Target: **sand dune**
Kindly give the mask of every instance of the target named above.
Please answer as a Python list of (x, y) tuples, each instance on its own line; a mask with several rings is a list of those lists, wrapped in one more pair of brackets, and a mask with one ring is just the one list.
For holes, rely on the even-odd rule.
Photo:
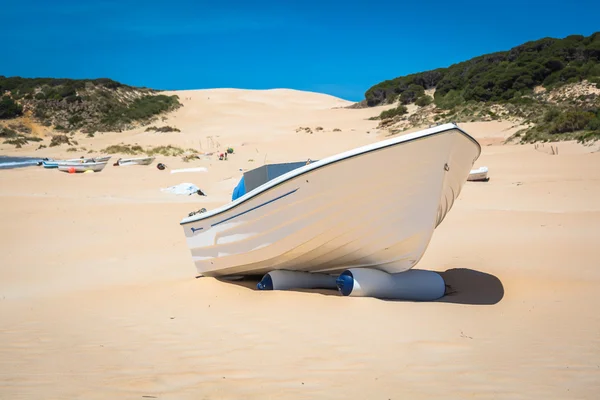
[[(174, 174), (149, 167), (107, 167), (101, 173), (73, 175), (37, 168), (0, 171), (0, 217), (3, 222), (0, 239), (0, 398), (173, 399), (306, 398), (595, 399), (600, 391), (600, 253), (596, 249), (600, 233), (600, 155), (595, 147), (561, 142), (557, 156), (530, 145), (487, 145), (475, 166), (488, 165), (491, 179), (488, 183), (469, 182), (436, 234), (418, 267), (442, 272), (453, 293), (434, 303), (417, 303), (341, 297), (335, 292), (257, 292), (251, 282), (230, 283), (197, 276), (178, 221), (194, 209), (215, 207), (228, 201), (242, 171), (269, 162), (316, 159), (384, 138), (368, 118), (384, 109), (343, 109), (347, 102), (325, 95), (287, 90), (255, 91), (222, 89), (177, 92), (185, 105), (162, 123), (182, 129), (174, 133), (144, 132), (144, 128), (77, 139), (81, 146), (96, 150), (118, 142), (147, 145), (170, 144), (219, 152), (232, 145), (236, 152), (225, 162), (212, 157), (187, 163), (172, 157), (157, 157), (171, 168), (205, 166), (209, 172)], [(464, 124), (469, 133), (481, 140), (504, 138), (511, 128), (504, 122)], [(174, 196), (159, 189), (182, 182), (194, 182), (209, 196)], [(39, 150), (36, 155), (62, 157), (75, 155), (59, 148)], [(10, 154), (32, 154), (27, 146)], [(311, 127), (313, 133), (296, 132), (297, 127)], [(1, 154), (8, 154), (8, 147), (2, 144)], [(396, 171), (386, 171), (391, 180)]]

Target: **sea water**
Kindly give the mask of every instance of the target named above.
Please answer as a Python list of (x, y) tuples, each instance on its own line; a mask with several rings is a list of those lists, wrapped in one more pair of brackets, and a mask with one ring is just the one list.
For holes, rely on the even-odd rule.
[(28, 157), (24, 157), (2, 156), (0, 154), (0, 169), (6, 169), (19, 168), (31, 166), (36, 166), (44, 159), (40, 158)]

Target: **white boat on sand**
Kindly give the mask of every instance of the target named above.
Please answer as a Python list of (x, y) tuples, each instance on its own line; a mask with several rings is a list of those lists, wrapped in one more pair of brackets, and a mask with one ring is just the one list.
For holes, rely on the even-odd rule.
[(477, 169), (474, 169), (470, 171), (467, 181), (487, 181), (489, 180), (488, 175), (488, 168), (484, 166)]
[(44, 160), (42, 161), (42, 165), (46, 168), (56, 168), (60, 165), (63, 165), (75, 163), (81, 163), (92, 162), (95, 160), (92, 158), (74, 158), (76, 159), (58, 160)]
[(94, 157), (93, 159), (98, 162), (102, 162), (109, 161), (112, 156), (108, 155), (109, 156)]
[(83, 172), (87, 171), (100, 172), (107, 165), (107, 161), (101, 162), (97, 162), (92, 161), (88, 162), (82, 162), (62, 163), (58, 165), (58, 170), (65, 172), (69, 172), (72, 170), (75, 172)]
[(350, 150), (318, 161), (269, 165), (245, 172), (230, 203), (206, 212), (192, 213), (180, 222), (195, 265), (200, 274), (213, 277), (266, 274), (274, 269), (334, 274), (352, 268), (371, 268), (391, 273), (403, 272), (415, 266), (423, 256), (434, 231), (452, 207), (481, 151), (479, 143), (454, 124), (446, 124)]
[(139, 165), (149, 165), (154, 161), (155, 157), (140, 157), (136, 158), (119, 159), (114, 165), (118, 166)]

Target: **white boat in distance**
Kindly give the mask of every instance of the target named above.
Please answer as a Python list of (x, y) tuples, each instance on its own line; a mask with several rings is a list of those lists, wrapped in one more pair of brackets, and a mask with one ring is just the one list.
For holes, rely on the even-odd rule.
[(65, 162), (58, 165), (58, 170), (65, 172), (70, 172), (71, 168), (76, 172), (84, 172), (90, 170), (96, 172), (100, 172), (107, 165), (107, 161), (101, 162), (96, 162), (92, 161), (86, 162), (79, 162), (75, 161), (70, 163)]
[(76, 159), (58, 160), (44, 160), (42, 161), (42, 165), (46, 168), (56, 168), (60, 165), (64, 165), (74, 163), (94, 162), (94, 158), (74, 158)]
[[(267, 165), (245, 173), (236, 191), (243, 192), (244, 183), (248, 191), (224, 206), (202, 213), (192, 213), (180, 222), (198, 272), (204, 276), (259, 275), (275, 270), (337, 273), (349, 268), (372, 268), (391, 273), (403, 272), (415, 266), (423, 256), (435, 229), (443, 220), (461, 191), (473, 165), (480, 155), (481, 148), (478, 142), (454, 124), (446, 124), (364, 146), (294, 168), (284, 173), (286, 164), (270, 166), (275, 170), (280, 167), (282, 174), (270, 178)], [(263, 183), (254, 188), (244, 178), (257, 178), (251, 175), (263, 174)]]
[(118, 166), (139, 165), (148, 165), (152, 163), (154, 161), (155, 157), (138, 157), (140, 158), (135, 158), (119, 159), (114, 165)]
[(474, 169), (470, 171), (467, 181), (486, 181), (489, 179), (488, 176), (488, 168), (484, 166), (477, 169)]

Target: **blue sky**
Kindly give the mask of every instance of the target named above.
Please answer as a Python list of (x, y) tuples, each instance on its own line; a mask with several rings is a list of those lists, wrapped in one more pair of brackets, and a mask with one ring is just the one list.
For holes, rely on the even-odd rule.
[(223, 87), (262, 89), (283, 87), (327, 93), (354, 101), (361, 100), (369, 87), (381, 81), (410, 73), (446, 66), (486, 53), (508, 49), (523, 42), (544, 37), (563, 37), (573, 34), (589, 35), (600, 30), (600, 1), (581, 0), (572, 2), (549, 0), (487, 2), (470, 0), (457, 3), (445, 1), (340, 1), (336, 0), (274, 1), (194, 1), (40, 0), (18, 1), (0, 0), (0, 35), (3, 39), (0, 76), (87, 78), (107, 77), (127, 84), (162, 89), (193, 89)]

